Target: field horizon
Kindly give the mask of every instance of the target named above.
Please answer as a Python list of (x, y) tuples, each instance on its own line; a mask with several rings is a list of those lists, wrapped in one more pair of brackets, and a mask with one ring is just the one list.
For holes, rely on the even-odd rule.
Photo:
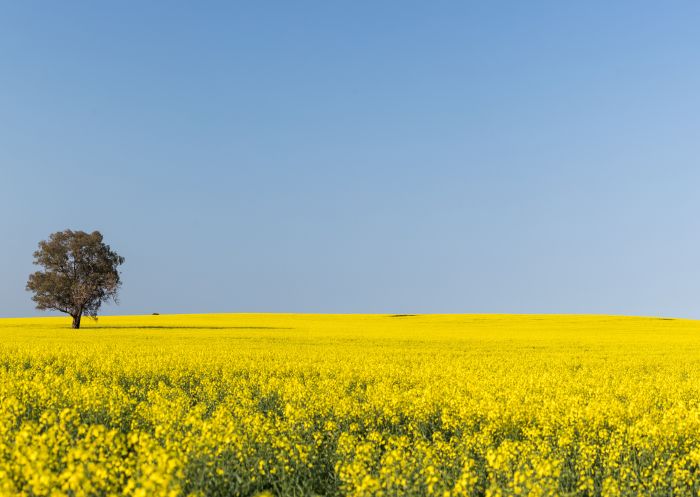
[[(700, 318), (695, 318), (672, 315), (655, 315), (616, 313), (596, 313), (538, 312), (441, 312), (437, 313), (405, 312), (397, 313), (389, 312), (259, 312), (172, 312), (160, 313), (110, 314), (99, 315), (97, 321), (85, 315), (85, 320), (81, 323), (81, 327), (98, 327), (101, 320), (127, 320), (139, 318), (181, 318), (210, 316), (219, 318), (254, 317), (275, 316), (279, 317), (308, 316), (343, 317), (359, 317), (364, 316), (401, 318), (406, 317), (448, 317), (452, 316), (469, 317), (538, 317), (545, 318), (550, 317), (597, 318), (648, 319), (700, 322)], [(53, 314), (44, 316), (10, 316), (0, 317), (0, 322), (11, 320), (66, 320), (70, 323), (70, 316)]]

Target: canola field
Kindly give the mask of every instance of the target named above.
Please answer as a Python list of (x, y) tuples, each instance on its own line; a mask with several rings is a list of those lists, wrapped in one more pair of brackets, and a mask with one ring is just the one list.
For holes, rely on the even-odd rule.
[(293, 315), (237, 314), (105, 317), (72, 331), (66, 318), (0, 319), (0, 496), (295, 496), (632, 496), (691, 496), (700, 493), (700, 321), (600, 316), (495, 315)]

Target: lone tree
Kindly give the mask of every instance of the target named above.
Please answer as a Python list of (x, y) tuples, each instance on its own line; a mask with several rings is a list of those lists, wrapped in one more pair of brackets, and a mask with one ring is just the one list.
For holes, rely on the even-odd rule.
[(87, 232), (66, 230), (51, 234), (47, 240), (39, 242), (39, 249), (34, 252), (34, 264), (45, 268), (30, 275), (26, 287), (28, 291), (34, 292), (32, 299), (40, 310), (55, 310), (68, 314), (73, 318), (72, 327), (78, 330), (83, 314), (96, 319), (98, 311), (103, 303), (109, 300), (117, 302), (118, 290), (121, 284), (118, 266), (124, 263), (124, 259), (103, 242), (103, 236), (99, 231)]

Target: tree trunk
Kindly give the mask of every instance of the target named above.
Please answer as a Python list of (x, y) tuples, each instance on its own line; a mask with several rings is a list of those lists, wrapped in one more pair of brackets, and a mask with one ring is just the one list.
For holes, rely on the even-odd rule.
[(75, 329), (79, 329), (80, 327), (81, 318), (81, 314), (77, 314), (72, 316), (73, 319), (72, 324), (72, 328)]

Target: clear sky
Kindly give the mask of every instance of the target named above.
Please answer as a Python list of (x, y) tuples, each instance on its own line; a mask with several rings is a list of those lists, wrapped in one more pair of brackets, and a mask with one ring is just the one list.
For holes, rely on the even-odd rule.
[(105, 307), (104, 313), (199, 312), (447, 312), (606, 313), (700, 317), (700, 3), (694, 1), (548, 2), (411, 2), (349, 2), (2, 2), (0, 21), (0, 316), (38, 315), (24, 287), (38, 240), (65, 228), (102, 231), (108, 244), (125, 256), (121, 305)]

